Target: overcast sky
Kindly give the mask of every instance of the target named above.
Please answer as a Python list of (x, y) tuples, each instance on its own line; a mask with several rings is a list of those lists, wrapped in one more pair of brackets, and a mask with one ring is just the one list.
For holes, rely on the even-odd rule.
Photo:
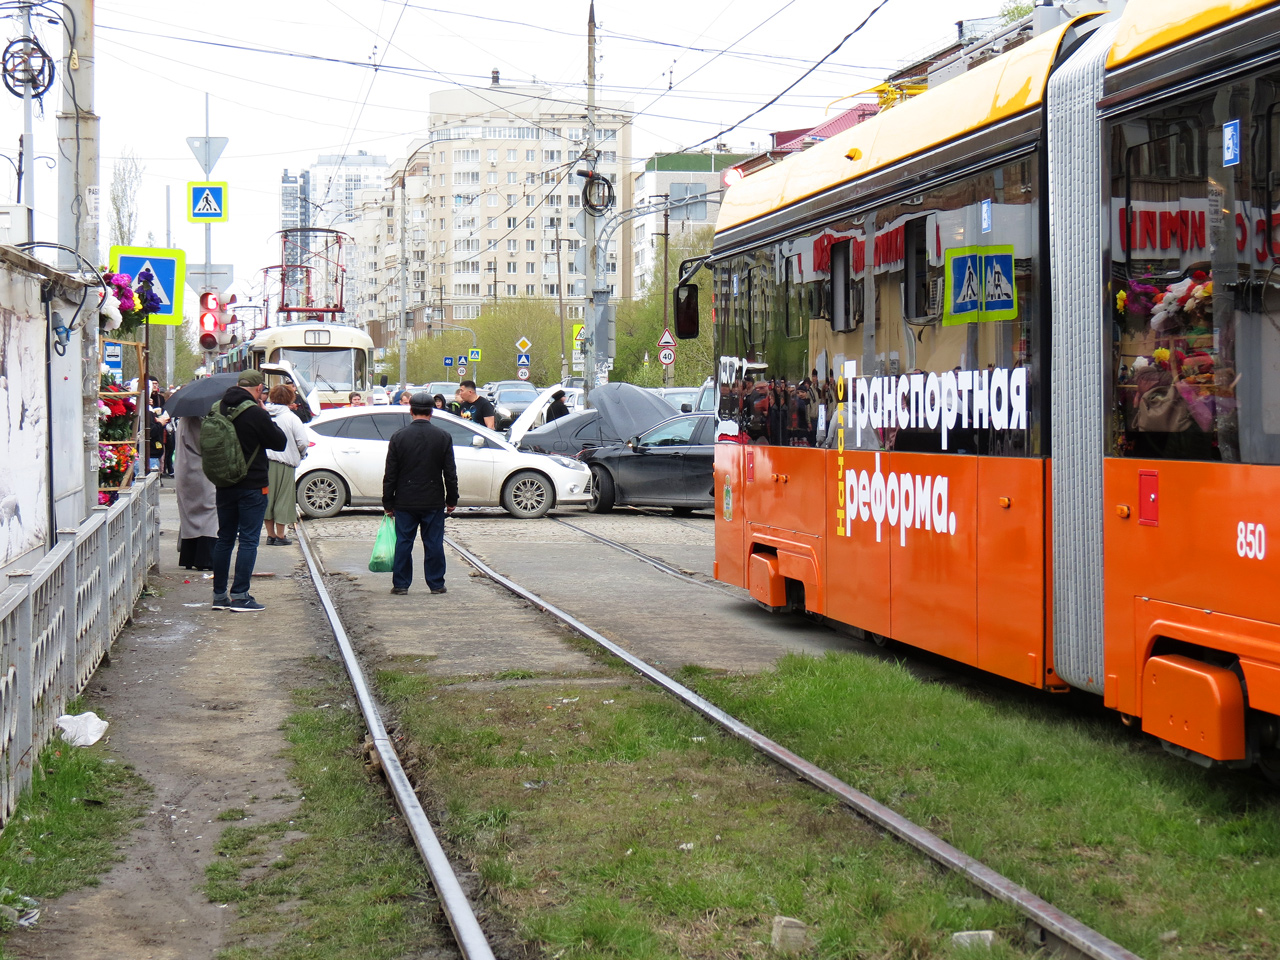
[[(194, 262), (203, 260), (203, 230), (185, 219), (185, 183), (204, 178), (184, 139), (205, 134), (204, 93), (210, 94), (210, 134), (231, 139), (210, 179), (229, 182), (230, 223), (213, 226), (213, 261), (235, 263), (238, 291), (265, 265), (279, 262), (279, 179), (285, 167), (295, 173), (322, 154), (363, 151), (393, 159), (426, 130), (428, 94), (453, 85), (487, 85), (495, 67), (505, 82), (542, 81), (571, 96), (585, 96), (587, 0), (488, 0), (484, 4), (454, 0), (227, 0), (217, 4), (187, 0), (98, 0), (95, 110), (101, 118), (101, 181), (104, 206), (114, 158), (132, 151), (144, 167), (137, 244), (165, 245), (165, 187), (172, 187), (171, 241)], [(955, 20), (995, 15), (1001, 0), (886, 0), (862, 30), (775, 105), (739, 124), (804, 74), (877, 7), (881, 0), (713, 0), (694, 4), (672, 0), (598, 0), (598, 99), (628, 101), (637, 112), (632, 143), (636, 158), (686, 148), (733, 126), (718, 138), (739, 152), (767, 143), (771, 131), (815, 125), (850, 104), (831, 102), (870, 88), (899, 64), (935, 49), (955, 35)], [(55, 239), (56, 174), (40, 163), (35, 191), (38, 239)], [(16, 157), (22, 118), (22, 100), (6, 95), (0, 113), (0, 152)], [(60, 91), (51, 89), (35, 132), (37, 153), (54, 156)], [(55, 57), (63, 55), (61, 28), (41, 22), (36, 34)], [(13, 203), (15, 179), (7, 164), (0, 164), (0, 194)], [(18, 21), (9, 20), (6, 42), (22, 35)], [(107, 232), (102, 224), (102, 257), (106, 256)]]

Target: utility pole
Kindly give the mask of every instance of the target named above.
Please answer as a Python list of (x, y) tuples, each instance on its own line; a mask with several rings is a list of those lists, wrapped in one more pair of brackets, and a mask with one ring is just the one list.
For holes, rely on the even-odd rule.
[[(66, 53), (61, 65), (63, 94), (61, 109), (56, 117), (59, 146), (58, 174), (59, 192), (58, 241), (80, 253), (93, 264), (98, 260), (98, 221), (89, 217), (88, 200), (89, 187), (96, 188), (99, 182), (98, 129), (99, 119), (93, 112), (94, 84), (94, 22), (92, 0), (65, 0), (63, 6), (68, 16), (66, 25), (69, 29), (74, 22), (75, 35), (69, 38)], [(80, 272), (83, 266), (68, 252), (59, 253), (59, 264), (68, 272)], [(35, 159), (33, 151), (28, 158), (28, 162)]]
[[(174, 381), (175, 349), (175, 327), (171, 325), (165, 325), (165, 386), (166, 391)], [(172, 249), (171, 226), (171, 185), (166, 185), (165, 189), (166, 199), (166, 249)], [(179, 330), (183, 318), (179, 317)]]
[(406, 158), (402, 172), (400, 187), (400, 284), (399, 385), (403, 389), (407, 384), (408, 312), (408, 286), (407, 221), (407, 209), (406, 198), (408, 169), (415, 151)]
[(565, 349), (565, 312), (563, 282), (563, 269), (561, 247), (561, 240), (559, 230), (559, 221), (557, 217), (555, 233), (555, 243), (557, 266), (557, 281), (558, 307), (560, 331), (560, 354), (562, 383), (568, 376), (568, 367)]
[[(663, 316), (663, 322), (664, 332), (669, 329), (668, 306), (669, 302), (668, 289), (669, 239), (669, 205), (664, 205), (663, 214), (663, 232), (664, 246), (662, 292)], [(664, 386), (669, 387), (673, 385), (673, 370), (671, 365), (663, 364), (663, 380)], [(669, 201), (669, 195), (662, 198)]]
[[(599, 331), (598, 312), (595, 305), (595, 280), (597, 272), (603, 265), (597, 263), (597, 251), (596, 247), (597, 229), (596, 219), (584, 205), (585, 237), (586, 250), (585, 261), (585, 294), (584, 321), (585, 375), (584, 396), (588, 396), (590, 391), (596, 384)], [(595, 31), (594, 0), (589, 6), (587, 81), (587, 126), (584, 159), (594, 173), (596, 156), (595, 143), (595, 123), (596, 117), (595, 94)], [(587, 188), (591, 185), (588, 179)]]

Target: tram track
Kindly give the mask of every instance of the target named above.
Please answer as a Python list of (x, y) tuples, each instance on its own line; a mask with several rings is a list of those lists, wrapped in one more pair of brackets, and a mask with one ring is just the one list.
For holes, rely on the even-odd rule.
[[(608, 638), (587, 623), (495, 569), (453, 537), (445, 537), (446, 544), (474, 570), (624, 662), (630, 668), (703, 717), (810, 784), (834, 796), (849, 809), (978, 887), (991, 897), (1012, 907), (1026, 918), (1033, 944), (1061, 948), (1098, 960), (1140, 960), (1138, 956), (900, 814), (743, 723)], [(337, 609), (324, 584), (324, 577), (303, 523), (299, 523), (299, 538), (312, 580), (332, 628), (376, 750), (398, 806), (402, 810), (464, 957), (482, 960), (493, 955), (471, 907), (401, 765)], [(553, 520), (680, 580), (711, 589), (723, 589), (693, 577), (659, 559), (559, 518)]]

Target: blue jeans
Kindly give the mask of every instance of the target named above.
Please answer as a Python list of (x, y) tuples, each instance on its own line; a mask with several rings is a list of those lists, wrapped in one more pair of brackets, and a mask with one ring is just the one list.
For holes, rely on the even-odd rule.
[(397, 537), (393, 565), (393, 587), (407, 589), (413, 581), (413, 550), (415, 537), (420, 529), (425, 552), (424, 567), (425, 578), (428, 588), (435, 590), (445, 586), (446, 560), (443, 541), (446, 512), (444, 508), (418, 513), (396, 508), (394, 518)]
[(267, 496), (260, 489), (216, 488), (216, 502), (219, 525), (218, 536), (213, 552), (213, 590), (215, 597), (226, 596), (231, 554), (238, 537), (239, 544), (236, 559), (235, 576), (230, 588), (230, 597), (240, 599), (248, 596), (267, 504)]

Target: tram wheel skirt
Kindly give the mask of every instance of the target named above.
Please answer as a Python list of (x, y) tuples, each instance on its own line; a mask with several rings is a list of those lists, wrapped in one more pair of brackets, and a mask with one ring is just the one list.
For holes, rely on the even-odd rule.
[(1152, 657), (1145, 665), (1143, 676), (1142, 730), (1161, 739), (1216, 760), (1240, 760), (1246, 757), (1244, 697), (1239, 680), (1230, 670), (1198, 662), (1182, 655), (1170, 654)]

